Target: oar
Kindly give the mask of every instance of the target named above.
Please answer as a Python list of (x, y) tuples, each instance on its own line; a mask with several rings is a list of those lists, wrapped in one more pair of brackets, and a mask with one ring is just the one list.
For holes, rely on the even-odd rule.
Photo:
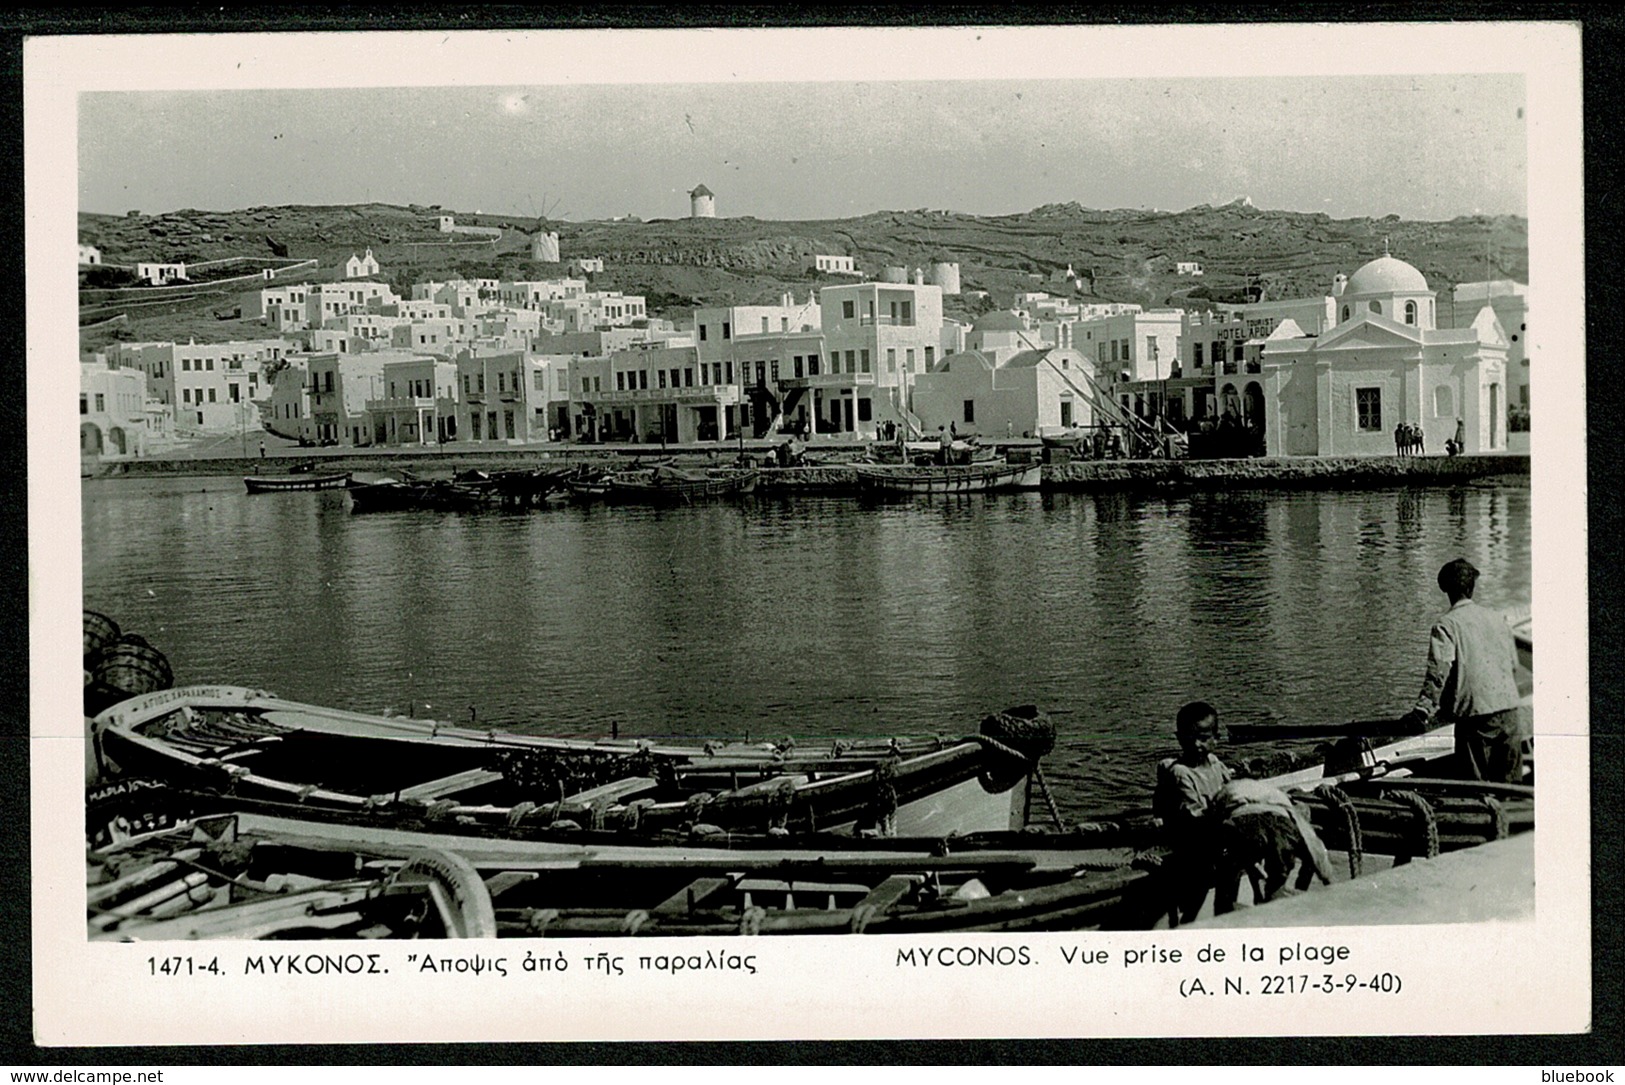
[(1329, 724), (1299, 724), (1290, 722), (1277, 724), (1227, 724), (1226, 729), (1230, 743), (1245, 743), (1271, 741), (1286, 739), (1308, 739), (1350, 737), (1406, 737), (1424, 734), (1429, 728), (1428, 724), (1417, 725), (1402, 719), (1392, 720), (1371, 720)]

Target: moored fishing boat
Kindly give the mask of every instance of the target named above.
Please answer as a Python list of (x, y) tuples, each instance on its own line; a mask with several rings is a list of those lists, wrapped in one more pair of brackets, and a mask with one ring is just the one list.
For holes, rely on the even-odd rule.
[(650, 470), (611, 473), (605, 480), (602, 497), (610, 502), (664, 505), (682, 505), (747, 495), (755, 491), (759, 477), (758, 471), (749, 469), (718, 468), (703, 472), (687, 471), (671, 467), (661, 467)]
[(243, 478), (248, 494), (279, 492), (343, 489), (351, 482), (351, 473), (344, 472), (325, 474), (292, 474), (284, 476), (250, 476)]
[(465, 511), (477, 509), (496, 503), (494, 492), (484, 485), (444, 480), (413, 479), (402, 480), (387, 479), (369, 483), (352, 484), (349, 489), (352, 512), (359, 513), (412, 510)]
[(868, 492), (891, 495), (962, 494), (1040, 488), (1043, 468), (1039, 465), (1014, 464), (996, 460), (983, 463), (940, 466), (857, 465), (853, 467), (859, 487)]
[(382, 864), (331, 851), (315, 856), (237, 834), (237, 818), (228, 814), (133, 838), (91, 852), (87, 869), (87, 928), (91, 941), (301, 938), (492, 938), (499, 933), (486, 884), (472, 866), (458, 856), (429, 848), (415, 850)]
[(92, 721), (94, 751), (105, 782), (135, 779), (163, 784), (184, 808), (180, 814), (240, 808), (274, 810), (277, 803), (379, 826), (467, 828), (526, 840), (594, 828), (647, 836), (659, 833), (861, 831), (944, 834), (1020, 827), (1026, 820), (1026, 781), (1054, 740), (1047, 719), (1029, 708), (988, 717), (976, 733), (962, 738), (868, 739), (809, 745), (564, 739), (465, 728), (437, 722), (364, 715), (291, 702), (238, 687), (184, 687), (122, 701)]

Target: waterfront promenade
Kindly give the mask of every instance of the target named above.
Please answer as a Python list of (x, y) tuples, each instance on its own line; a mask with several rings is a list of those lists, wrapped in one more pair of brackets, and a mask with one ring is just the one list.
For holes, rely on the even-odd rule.
[[(244, 457), (228, 446), (218, 454), (192, 455), (180, 450), (168, 456), (128, 460), (84, 461), (81, 474), (101, 478), (183, 475), (218, 476), (286, 473), (293, 466), (314, 462), (322, 470), (386, 473), (404, 469), (438, 473), (464, 469), (519, 470), (576, 462), (619, 460), (632, 467), (640, 461), (674, 456), (686, 464), (731, 463), (742, 453), (764, 465), (760, 486), (763, 491), (841, 491), (856, 488), (854, 471), (839, 464), (783, 468), (770, 467), (775, 441), (746, 441), (741, 445), (677, 445), (551, 444), (518, 446), (466, 444), (416, 448), (286, 448)], [(1187, 490), (1240, 487), (1267, 489), (1348, 489), (1456, 485), (1483, 479), (1530, 477), (1530, 456), (1510, 453), (1456, 456), (1297, 457), (1197, 460), (1080, 460), (1044, 466), (1043, 489), (1085, 492)], [(859, 445), (835, 442), (811, 445), (813, 456), (861, 452)], [(1015, 456), (1039, 456), (1039, 442), (1015, 442), (999, 448)]]

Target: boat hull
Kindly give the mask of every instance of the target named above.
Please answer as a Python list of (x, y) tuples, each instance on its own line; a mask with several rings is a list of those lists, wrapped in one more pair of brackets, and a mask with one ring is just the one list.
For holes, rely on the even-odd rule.
[(744, 496), (755, 492), (759, 475), (754, 471), (744, 471), (719, 477), (699, 478), (682, 478), (662, 477), (658, 471), (648, 480), (611, 475), (603, 487), (602, 498), (617, 503), (672, 506)]
[(926, 467), (906, 467), (863, 465), (854, 467), (859, 488), (872, 493), (901, 496), (926, 495), (952, 495), (1041, 488), (1042, 467), (1038, 465), (1019, 465), (998, 463)]
[(304, 475), (261, 477), (245, 477), (244, 481), (248, 494), (264, 493), (342, 489), (349, 485), (351, 478), (349, 472), (323, 475)]
[(927, 835), (1007, 830), (1025, 824), (1027, 777), (1036, 761), (993, 738), (871, 739), (804, 747), (718, 742), (700, 744), (578, 740), (482, 731), (428, 721), (374, 716), (304, 705), (238, 687), (185, 687), (125, 700), (96, 717), (93, 731), (104, 780), (157, 780), (177, 795), (180, 816), (242, 808), (274, 810), (281, 804), (381, 826), (472, 827), (486, 833), (531, 840), (591, 827), (649, 837), (710, 827), (720, 831), (834, 832)]

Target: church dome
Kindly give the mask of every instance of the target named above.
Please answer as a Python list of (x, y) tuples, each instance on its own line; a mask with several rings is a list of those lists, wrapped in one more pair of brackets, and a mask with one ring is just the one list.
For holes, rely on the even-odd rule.
[(973, 325), (973, 330), (980, 332), (1008, 332), (1025, 330), (1021, 319), (1014, 313), (1007, 311), (993, 311), (977, 317)]
[(1423, 275), (1413, 265), (1394, 257), (1386, 255), (1369, 262), (1357, 270), (1348, 281), (1345, 294), (1358, 296), (1363, 295), (1427, 292), (1429, 288)]

